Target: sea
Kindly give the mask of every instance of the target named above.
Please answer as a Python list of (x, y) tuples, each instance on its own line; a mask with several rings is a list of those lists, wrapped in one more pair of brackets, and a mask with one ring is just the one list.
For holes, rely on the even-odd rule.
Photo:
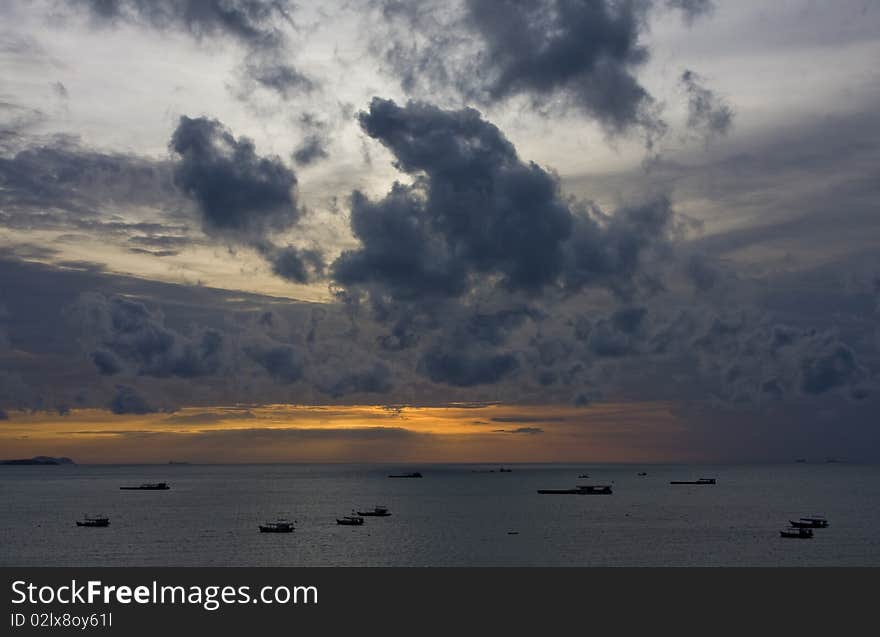
[[(0, 566), (880, 566), (880, 466), (839, 463), (794, 463), (781, 465), (552, 465), (524, 464), (506, 465), (512, 472), (491, 472), (497, 465), (142, 465), (0, 466)], [(780, 538), (780, 532), (791, 519), (822, 514), (831, 524), (808, 540)], [(573, 487), (580, 484), (611, 484), (612, 495), (538, 495), (536, 489)], [(367, 518), (363, 526), (339, 526), (335, 519), (379, 504), (389, 507), (391, 517)], [(281, 517), (297, 521), (291, 534), (260, 534), (258, 524)], [(77, 527), (74, 522), (87, 514), (106, 514), (112, 520), (108, 528)], [(169, 491), (124, 491), (118, 487), (162, 480), (171, 484)], [(705, 477), (718, 479), (712, 486), (670, 485), (670, 480), (690, 480)], [(423, 478), (391, 479), (388, 474), (420, 470)]]

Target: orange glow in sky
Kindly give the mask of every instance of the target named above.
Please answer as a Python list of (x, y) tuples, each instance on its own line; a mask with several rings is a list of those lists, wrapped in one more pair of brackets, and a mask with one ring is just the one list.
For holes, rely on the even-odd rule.
[(681, 455), (680, 434), (684, 433), (669, 403), (639, 402), (635, 403), (600, 403), (584, 408), (557, 405), (523, 406), (492, 404), (428, 407), (264, 405), (181, 409), (172, 413), (121, 416), (97, 409), (74, 410), (68, 415), (13, 412), (0, 429), (0, 447), (3, 459), (39, 455), (69, 456), (79, 463), (161, 463), (169, 460), (210, 463), (284, 462), (632, 462), (695, 460)]

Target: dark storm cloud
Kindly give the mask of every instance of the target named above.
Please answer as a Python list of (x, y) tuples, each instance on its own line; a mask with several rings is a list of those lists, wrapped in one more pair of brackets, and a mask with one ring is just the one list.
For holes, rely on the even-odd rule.
[[(669, 242), (675, 221), (669, 200), (662, 198), (607, 214), (597, 206), (577, 204), (561, 194), (557, 177), (534, 163), (523, 161), (503, 134), (473, 109), (446, 110), (418, 101), (400, 107), (392, 101), (374, 98), (368, 111), (358, 117), (364, 131), (391, 151), (395, 167), (411, 176), (412, 184), (395, 183), (384, 198), (373, 201), (355, 190), (351, 200), (351, 228), (361, 245), (343, 252), (331, 266), (331, 278), (341, 299), (351, 302), (368, 299), (375, 319), (391, 331), (377, 340), (388, 351), (418, 350), (420, 373), (436, 383), (464, 387), (497, 383), (510, 377), (520, 364), (516, 356), (503, 348), (511, 336), (548, 317), (543, 305), (552, 297), (570, 298), (588, 289), (606, 290), (628, 299), (641, 289), (659, 289), (660, 272), (647, 257)], [(556, 382), (552, 370), (544, 370), (545, 386)]]
[(300, 353), (292, 347), (284, 345), (270, 346), (255, 345), (247, 348), (247, 354), (257, 363), (275, 380), (280, 383), (293, 383), (301, 379), (304, 374), (304, 365)]
[(224, 337), (218, 330), (207, 329), (188, 337), (166, 327), (161, 313), (151, 312), (143, 303), (119, 296), (105, 297), (99, 294), (83, 294), (71, 311), (71, 317), (82, 329), (87, 339), (95, 341), (98, 346), (90, 356), (100, 374), (109, 375), (123, 372), (123, 365), (130, 365), (134, 373), (143, 376), (193, 378), (218, 373), (223, 363)]
[(872, 391), (871, 374), (850, 346), (842, 340), (837, 329), (821, 329), (768, 323), (765, 317), (742, 314), (714, 316), (690, 342), (689, 347), (698, 353), (702, 373), (716, 376), (720, 384), (721, 399), (735, 403), (759, 403), (769, 398), (777, 399), (838, 393), (861, 400)]
[[(448, 5), (440, 3), (417, 9), (400, 2), (382, 2), (382, 15), (392, 25), (392, 35), (376, 45), (409, 93), (426, 85), (433, 89), (453, 88), (464, 98), (487, 106), (518, 95), (526, 96), (538, 107), (561, 103), (579, 108), (602, 123), (609, 130), (619, 132), (636, 125), (644, 128), (651, 136), (663, 133), (664, 126), (657, 116), (655, 102), (634, 74), (648, 60), (649, 52), (639, 39), (648, 19), (651, 2), (616, 2), (609, 0), (541, 0), (534, 2), (483, 0), (466, 0), (463, 14), (448, 16)], [(451, 33), (466, 33), (458, 38)]]
[(153, 407), (134, 389), (128, 386), (118, 385), (116, 388), (116, 393), (108, 406), (112, 413), (120, 415), (125, 414), (144, 414), (156, 412), (158, 410)]
[(217, 120), (182, 116), (171, 138), (170, 149), (181, 157), (174, 167), (175, 183), (197, 203), (203, 219), (205, 232), (236, 238), (264, 237), (268, 232), (287, 229), (297, 222), (300, 214), (294, 195), (297, 180), (292, 170), (285, 166), (278, 157), (261, 157), (257, 155), (254, 144), (249, 138), (237, 138)]
[(333, 379), (318, 382), (317, 387), (321, 392), (336, 398), (352, 393), (364, 393), (385, 394), (392, 390), (393, 386), (391, 371), (386, 365), (380, 362), (366, 369), (345, 371)]
[(698, 131), (708, 139), (714, 136), (726, 135), (732, 126), (734, 118), (734, 111), (725, 101), (704, 85), (704, 79), (692, 70), (685, 70), (682, 74), (680, 80), (683, 88), (688, 98), (688, 111), (687, 126), (692, 129)]
[(568, 289), (577, 290), (587, 287), (604, 287), (623, 297), (630, 297), (638, 287), (656, 287), (657, 283), (655, 273), (649, 270), (645, 261), (646, 253), (665, 244), (674, 225), (674, 213), (669, 198), (661, 197), (641, 204), (625, 206), (612, 215), (608, 215), (593, 205), (591, 214), (583, 213), (576, 215), (571, 239), (566, 246), (566, 264), (564, 282)]
[(633, 75), (633, 70), (647, 60), (648, 52), (638, 41), (643, 16), (638, 2), (616, 3), (593, 0), (561, 0), (527, 3), (511, 1), (499, 4), (496, 0), (469, 0), (467, 22), (482, 39), (485, 47), (480, 60), (489, 79), (486, 85), (480, 87), (490, 102), (525, 93), (540, 100), (556, 95), (563, 95), (611, 128), (622, 130), (644, 118), (644, 108), (652, 99)]
[[(175, 193), (168, 164), (131, 155), (102, 153), (82, 147), (76, 140), (58, 137), (40, 145), (22, 150), (10, 157), (0, 157), (0, 221), (8, 221), (7, 226), (20, 220), (21, 225), (64, 225), (85, 224), (99, 216), (102, 209), (113, 202), (125, 201), (128, 205), (181, 202)], [(68, 213), (62, 216), (53, 213)]]
[(123, 370), (123, 366), (121, 362), (112, 352), (105, 350), (96, 350), (91, 355), (92, 360), (99, 374), (104, 375), (115, 375)]
[(180, 158), (174, 165), (175, 184), (196, 202), (205, 232), (232, 243), (252, 247), (269, 262), (274, 274), (302, 284), (323, 271), (323, 260), (318, 250), (300, 250), (294, 246), (278, 247), (269, 238), (271, 234), (290, 229), (299, 222), (302, 214), (295, 196), (297, 177), (277, 156), (262, 157), (257, 154), (253, 141), (244, 137), (237, 138), (217, 120), (182, 116), (171, 138), (170, 147)]
[(469, 352), (461, 352), (437, 347), (425, 353), (420, 363), (423, 373), (434, 382), (461, 387), (468, 387), (485, 384), (494, 384), (516, 372), (519, 367), (519, 362), (514, 354), (506, 353), (473, 354)]
[(284, 279), (298, 283), (306, 283), (324, 274), (324, 261), (322, 253), (315, 249), (299, 249), (293, 246), (279, 247), (268, 244), (260, 244), (257, 249), (267, 260), (270, 264), (271, 270), (274, 274)]
[[(859, 363), (852, 349), (842, 343), (831, 340), (824, 343), (818, 352), (809, 352), (801, 361), (802, 372), (801, 385), (801, 390), (808, 394), (820, 394), (841, 387), (849, 386), (864, 379), (866, 375), (866, 371)], [(854, 391), (864, 392), (866, 388), (854, 388)], [(857, 398), (862, 395), (854, 393)]]
[(673, 215), (668, 201), (627, 209), (612, 217), (571, 210), (569, 202), (562, 197), (557, 178), (537, 165), (522, 161), (505, 135), (473, 109), (445, 110), (420, 102), (410, 102), (403, 108), (388, 100), (374, 98), (368, 111), (359, 116), (362, 129), (393, 152), (396, 168), (414, 176), (414, 185), (396, 184), (384, 199), (373, 202), (357, 191), (352, 196), (351, 226), (362, 247), (344, 252), (332, 266), (335, 281), (348, 287), (378, 286), (395, 300), (460, 296), (468, 289), (473, 276), (499, 276), (507, 289), (535, 294), (546, 286), (562, 282), (572, 290), (588, 285), (604, 285), (623, 288), (638, 274), (641, 253), (664, 236)]

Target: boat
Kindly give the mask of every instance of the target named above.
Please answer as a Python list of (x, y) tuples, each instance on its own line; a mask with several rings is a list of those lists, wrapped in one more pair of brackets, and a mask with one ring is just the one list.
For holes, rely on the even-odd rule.
[(342, 517), (336, 520), (338, 525), (346, 525), (359, 526), (364, 524), (364, 518), (358, 516), (352, 515)]
[(502, 467), (500, 468), (499, 469), (499, 473), (508, 473), (513, 471), (514, 470)]
[(578, 486), (577, 488), (585, 494), (612, 494), (612, 487), (609, 485), (587, 485), (585, 486)]
[(376, 505), (372, 510), (361, 511), (357, 511), (357, 515), (359, 516), (382, 517), (386, 517), (391, 515), (387, 507), (383, 506)]
[(121, 486), (119, 490), (169, 490), (170, 486), (164, 482), (158, 483), (144, 483), (138, 486)]
[(580, 479), (586, 479), (590, 477), (589, 474), (583, 473), (585, 474), (581, 474), (577, 477)]
[(269, 522), (259, 525), (260, 532), (265, 533), (289, 533), (294, 531), (294, 523), (289, 520), (283, 518), (279, 518), (273, 522)]
[(701, 478), (694, 481), (670, 481), (670, 484), (675, 485), (712, 485), (716, 484), (716, 478)]
[(411, 473), (391, 474), (387, 477), (391, 478), (423, 478), (422, 474), (419, 472), (409, 472)]
[(791, 522), (792, 526), (795, 526), (807, 528), (826, 528), (830, 525), (824, 516), (808, 516), (806, 517), (801, 517), (797, 523)]
[(641, 471), (643, 472), (638, 472), (637, 475), (643, 477), (648, 475), (647, 472)]
[(579, 495), (602, 494), (612, 494), (612, 489), (610, 485), (589, 485), (587, 486), (580, 486), (570, 489), (541, 489), (537, 490), (537, 494), (566, 494)]
[(794, 462), (797, 463), (806, 463), (808, 459), (804, 458), (796, 458)]
[(782, 529), (780, 532), (781, 537), (786, 538), (809, 539), (813, 538), (813, 531), (809, 528), (795, 528)]
[(81, 521), (77, 519), (76, 524), (79, 527), (108, 527), (110, 524), (109, 517), (105, 515), (92, 515), (94, 516), (85, 515)]

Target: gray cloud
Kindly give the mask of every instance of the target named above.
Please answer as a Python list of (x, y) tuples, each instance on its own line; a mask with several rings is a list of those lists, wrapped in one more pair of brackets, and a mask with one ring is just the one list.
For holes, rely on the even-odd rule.
[(134, 389), (130, 387), (118, 384), (116, 393), (108, 407), (115, 414), (145, 414), (158, 411), (153, 407)]
[(668, 201), (627, 209), (610, 218), (596, 208), (573, 211), (561, 194), (555, 177), (534, 163), (521, 161), (512, 145), (497, 128), (472, 109), (449, 111), (414, 101), (401, 108), (392, 101), (374, 98), (369, 111), (359, 115), (362, 128), (394, 153), (396, 168), (414, 176), (414, 185), (396, 184), (384, 199), (373, 202), (357, 191), (352, 196), (351, 226), (362, 247), (344, 252), (331, 267), (335, 281), (352, 289), (363, 288), (396, 300), (460, 297), (474, 284), (473, 277), (496, 275), (508, 290), (536, 293), (545, 287), (562, 283), (573, 291), (592, 284), (622, 289), (633, 284), (643, 252), (665, 236), (673, 215)]
[(127, 22), (138, 24), (160, 30), (180, 30), (197, 39), (220, 35), (230, 36), (249, 46), (262, 48), (278, 46), (283, 37), (278, 23), (289, 22), (293, 4), (285, 0), (66, 0), (74, 8), (84, 7), (96, 21), (104, 23)]
[(89, 342), (94, 341), (100, 346), (92, 352), (91, 358), (101, 375), (113, 375), (123, 371), (123, 364), (129, 364), (135, 374), (158, 377), (176, 376), (184, 379), (216, 374), (223, 364), (224, 337), (218, 330), (207, 329), (188, 337), (166, 327), (161, 313), (150, 312), (144, 304), (119, 296), (107, 297), (93, 293), (82, 295), (71, 310), (71, 319), (79, 325)]
[(160, 31), (176, 31), (185, 33), (198, 41), (218, 37), (227, 37), (244, 45), (248, 51), (241, 68), (241, 86), (235, 91), (241, 99), (249, 99), (252, 87), (258, 86), (271, 91), (286, 100), (314, 89), (316, 83), (290, 63), (289, 41), (284, 29), (293, 25), (294, 3), (289, 0), (65, 0), (73, 8), (85, 8), (97, 24), (107, 26), (122, 22), (134, 24)]
[(233, 243), (252, 247), (270, 262), (273, 273), (301, 284), (323, 270), (323, 260), (317, 250), (300, 250), (293, 246), (281, 248), (273, 244), (269, 238), (270, 234), (290, 229), (299, 222), (302, 214), (295, 197), (296, 175), (277, 157), (262, 157), (257, 154), (253, 142), (245, 137), (237, 138), (217, 120), (182, 116), (171, 138), (170, 147), (181, 159), (174, 166), (175, 183), (195, 201), (201, 214), (204, 232)]
[(351, 370), (345, 371), (333, 378), (322, 381), (318, 381), (317, 386), (321, 392), (336, 398), (352, 393), (362, 393), (385, 394), (392, 390), (393, 386), (391, 372), (387, 365), (379, 362), (371, 367), (359, 370)]
[(284, 345), (270, 346), (254, 345), (247, 348), (247, 354), (256, 362), (275, 380), (281, 383), (293, 383), (303, 378), (304, 372), (304, 365), (300, 353), (291, 346)]
[(175, 183), (197, 203), (203, 219), (205, 231), (238, 240), (264, 237), (268, 232), (288, 229), (298, 221), (300, 213), (293, 194), (297, 181), (295, 174), (276, 157), (259, 157), (252, 141), (247, 138), (237, 138), (217, 120), (182, 116), (170, 142), (170, 149), (180, 157), (174, 168)]
[(654, 100), (635, 77), (635, 72), (649, 57), (648, 49), (639, 41), (652, 3), (597, 0), (543, 0), (536, 2), (498, 2), (494, 0), (465, 0), (463, 13), (450, 15), (446, 4), (430, 5), (416, 9), (403, 2), (382, 2), (382, 16), (392, 24), (392, 36), (375, 45), (410, 93), (426, 85), (435, 92), (451, 87), (466, 99), (486, 106), (523, 94), (539, 107), (561, 102), (578, 108), (602, 123), (607, 129), (618, 132), (638, 124), (652, 135), (662, 134), (664, 126), (657, 116)]
[(519, 362), (515, 356), (509, 353), (477, 355), (469, 352), (461, 352), (440, 348), (435, 348), (425, 353), (420, 363), (423, 373), (434, 382), (461, 387), (468, 387), (485, 384), (495, 384), (516, 372), (519, 367)]
[(49, 84), (55, 95), (64, 100), (68, 99), (69, 95), (68, 91), (64, 84), (60, 80)]
[(683, 18), (687, 24), (692, 24), (696, 19), (707, 16), (712, 14), (716, 8), (713, 0), (665, 0), (666, 6), (671, 9), (675, 9), (681, 11)]
[(305, 166), (311, 165), (327, 158), (329, 154), (327, 147), (329, 143), (328, 130), (330, 124), (309, 113), (305, 113), (299, 119), (300, 127), (306, 132), (303, 140), (293, 153), (293, 157), (297, 164)]
[(733, 108), (711, 90), (705, 86), (704, 79), (692, 70), (686, 70), (681, 75), (680, 82), (688, 98), (688, 111), (687, 126), (692, 129), (698, 131), (708, 139), (721, 135), (726, 135), (733, 125), (734, 113)]

